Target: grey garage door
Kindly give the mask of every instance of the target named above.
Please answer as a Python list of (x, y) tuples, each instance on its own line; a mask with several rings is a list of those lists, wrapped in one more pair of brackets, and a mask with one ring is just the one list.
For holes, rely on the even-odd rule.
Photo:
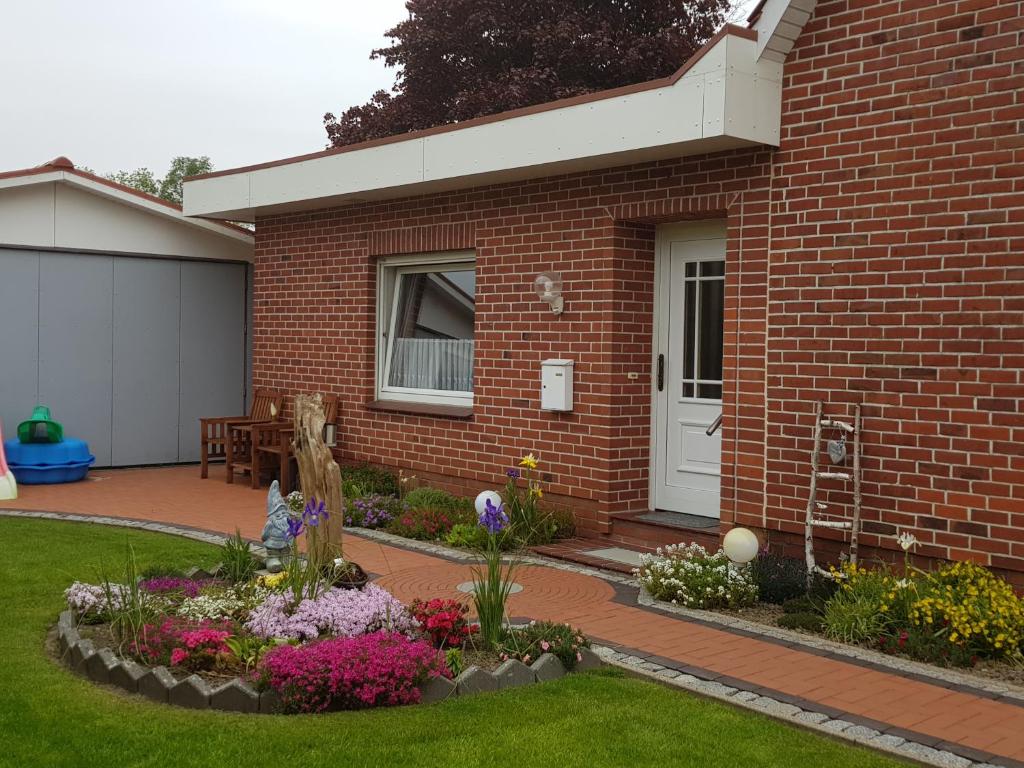
[(0, 416), (7, 437), (12, 437), (16, 426), (38, 402), (50, 406), (56, 419), (64, 424), (66, 434), (87, 440), (99, 467), (194, 461), (198, 459), (198, 417), (243, 413), (246, 376), (246, 267), (242, 264), (0, 249)]

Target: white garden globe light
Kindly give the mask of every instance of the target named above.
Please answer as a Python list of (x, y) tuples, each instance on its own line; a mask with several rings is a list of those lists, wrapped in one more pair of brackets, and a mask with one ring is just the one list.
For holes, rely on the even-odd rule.
[(478, 517), (483, 515), (486, 511), (486, 504), (489, 499), (493, 507), (497, 507), (502, 503), (502, 499), (499, 493), (492, 490), (488, 490), (480, 493), (475, 500), (475, 507)]
[(722, 549), (731, 561), (738, 564), (748, 563), (756, 557), (759, 547), (759, 543), (755, 534), (749, 529), (736, 527), (730, 530), (725, 536), (722, 543)]

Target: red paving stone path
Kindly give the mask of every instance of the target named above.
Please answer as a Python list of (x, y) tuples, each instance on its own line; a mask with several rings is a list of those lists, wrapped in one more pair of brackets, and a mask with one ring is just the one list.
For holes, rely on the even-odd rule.
[[(533, 565), (523, 567), (515, 579), (526, 588), (509, 599), (509, 615), (570, 622), (597, 638), (731, 678), (800, 699), (812, 710), (815, 704), (945, 742), (940, 748), (953, 744), (1024, 762), (1024, 707), (962, 690), (957, 690), (684, 620), (615, 600), (615, 586), (599, 578)], [(200, 480), (198, 467), (95, 471), (86, 482), (61, 486), (21, 486), (19, 500), (0, 503), (0, 507), (134, 518), (230, 533), (238, 528), (245, 536), (258, 539), (265, 517), (265, 491), (253, 491), (243, 484), (226, 485), (221, 468), (213, 468), (209, 480)], [(419, 596), (462, 596), (455, 587), (471, 578), (468, 565), (348, 535), (345, 541), (345, 554), (379, 577), (378, 581), (405, 602)]]

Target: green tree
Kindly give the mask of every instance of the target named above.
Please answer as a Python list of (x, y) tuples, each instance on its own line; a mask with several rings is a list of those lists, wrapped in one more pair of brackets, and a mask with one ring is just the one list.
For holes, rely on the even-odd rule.
[(134, 188), (177, 204), (182, 203), (182, 184), (186, 177), (213, 171), (213, 165), (209, 157), (205, 156), (198, 157), (178, 156), (172, 159), (168, 172), (162, 179), (158, 179), (149, 168), (141, 168), (131, 171), (121, 171), (106, 175), (108, 179)]

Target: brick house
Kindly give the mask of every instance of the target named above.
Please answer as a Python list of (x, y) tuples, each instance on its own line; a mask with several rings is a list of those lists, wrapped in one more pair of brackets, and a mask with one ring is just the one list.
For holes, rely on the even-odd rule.
[[(864, 522), (866, 553), (893, 557), (897, 528), (915, 532), (922, 556), (973, 559), (1006, 571), (1024, 572), (1024, 45), (1024, 3), (1014, 0), (764, 0), (746, 28), (726, 27), (671, 78), (336, 150), (198, 177), (186, 183), (186, 214), (256, 222), (253, 385), (340, 394), (339, 458), (402, 468), (464, 492), (499, 485), (505, 469), (528, 450), (539, 454), (551, 502), (570, 506), (585, 535), (641, 544), (713, 539), (733, 525), (749, 526), (773, 541), (801, 542), (816, 400), (840, 418), (862, 403)], [(541, 362), (550, 358), (574, 361), (572, 411), (541, 409)], [(533, 290), (543, 272), (561, 276), (564, 311), (557, 315)], [(837, 488), (828, 502), (841, 506), (850, 496)], [(637, 519), (652, 509), (668, 513), (651, 522)], [(721, 429), (705, 434), (720, 412)]]

